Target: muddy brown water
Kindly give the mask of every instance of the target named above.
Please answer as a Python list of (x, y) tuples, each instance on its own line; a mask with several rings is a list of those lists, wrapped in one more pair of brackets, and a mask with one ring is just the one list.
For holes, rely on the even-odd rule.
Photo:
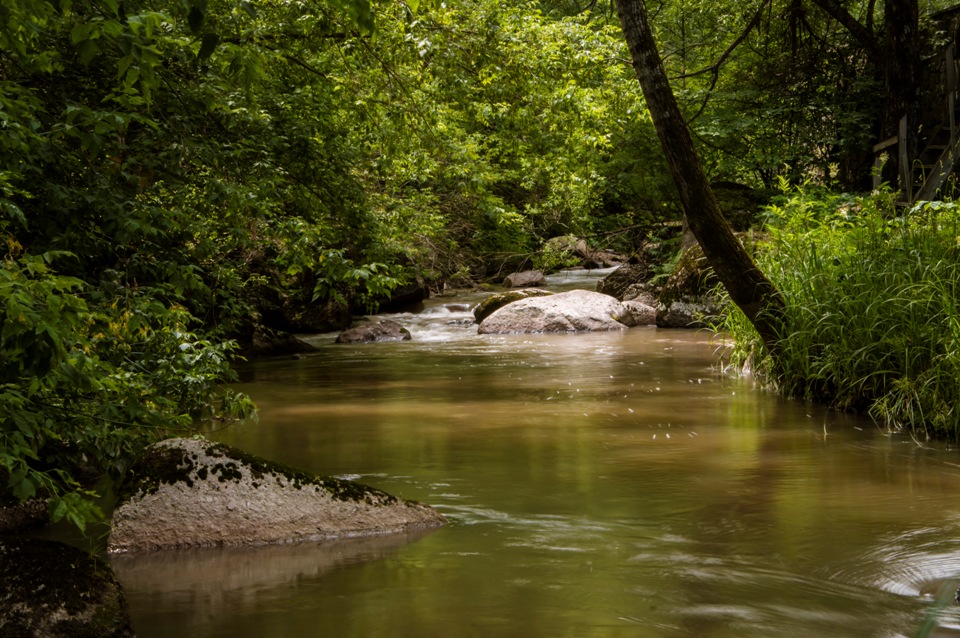
[[(933, 607), (933, 595), (960, 574), (960, 453), (953, 447), (889, 433), (872, 421), (777, 397), (718, 369), (719, 341), (705, 333), (638, 328), (610, 334), (480, 336), (465, 322), (474, 297), (432, 300), (422, 312), (399, 316), (414, 332), (415, 342), (393, 344), (335, 346), (330, 335), (316, 337), (319, 353), (302, 359), (264, 360), (244, 366), (241, 385), (261, 406), (260, 423), (235, 426), (211, 436), (232, 446), (316, 473), (346, 476), (404, 497), (433, 504), (451, 520), (434, 533), (260, 548), (178, 551), (114, 558), (139, 637), (463, 636), (572, 637), (913, 637)], [(935, 635), (960, 635), (959, 609), (947, 607)]]

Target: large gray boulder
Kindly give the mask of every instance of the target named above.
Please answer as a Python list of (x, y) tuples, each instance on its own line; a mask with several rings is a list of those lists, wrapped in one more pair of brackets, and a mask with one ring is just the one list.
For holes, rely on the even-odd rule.
[(534, 286), (543, 286), (547, 283), (544, 273), (538, 270), (529, 270), (510, 274), (503, 280), (503, 285), (508, 288), (524, 288)]
[(143, 457), (134, 465), (122, 487), (108, 542), (108, 551), (118, 553), (176, 547), (254, 545), (384, 534), (442, 526), (445, 518), (428, 506), (400, 499), (370, 487), (331, 477), (318, 477), (255, 457), (230, 447), (203, 439), (170, 439), (149, 447)]
[(555, 294), (545, 290), (533, 288), (525, 288), (527, 289), (513, 290), (491, 295), (482, 301), (473, 309), (473, 313), (476, 323), (480, 323), (495, 311), (508, 304), (525, 298), (548, 296)]
[(336, 338), (336, 343), (358, 343), (412, 340), (410, 332), (398, 322), (390, 320), (384, 320), (375, 322), (362, 323), (343, 332)]
[(484, 319), (477, 331), (482, 334), (562, 332), (603, 331), (624, 329), (632, 324), (632, 314), (613, 297), (599, 293), (583, 290), (575, 290), (543, 297), (527, 298), (507, 304)]
[(0, 636), (39, 638), (75, 638), (80, 637), (113, 638), (130, 638), (134, 636), (122, 590), (109, 566), (98, 558), (76, 548), (55, 541), (18, 537), (0, 538)]

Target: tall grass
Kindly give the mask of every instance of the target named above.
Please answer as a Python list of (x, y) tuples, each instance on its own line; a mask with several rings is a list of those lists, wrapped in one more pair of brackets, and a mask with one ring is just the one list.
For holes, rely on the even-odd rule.
[(758, 248), (756, 260), (783, 294), (787, 308), (778, 378), (772, 378), (773, 367), (760, 348), (759, 340), (744, 316), (730, 303), (722, 327), (736, 342), (731, 362), (741, 367), (749, 362), (762, 379), (777, 385), (782, 394), (824, 401), (840, 409), (864, 411), (891, 428), (906, 428), (923, 437), (960, 439), (960, 414), (953, 405), (960, 396), (960, 206), (953, 203), (924, 203), (909, 209), (896, 208), (890, 192), (858, 198), (802, 188), (788, 193), (779, 204), (769, 207), (765, 240)]

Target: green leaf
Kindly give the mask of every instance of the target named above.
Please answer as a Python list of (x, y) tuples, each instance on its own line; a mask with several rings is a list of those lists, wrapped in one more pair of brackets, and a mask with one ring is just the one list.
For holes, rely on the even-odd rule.
[(188, 15), (188, 24), (191, 31), (194, 35), (199, 35), (205, 21), (205, 12), (197, 6), (192, 6)]
[(36, 487), (30, 479), (25, 477), (11, 485), (11, 491), (13, 495), (21, 501), (23, 501), (33, 497), (36, 495)]
[(55, 499), (52, 503), (50, 514), (50, 518), (52, 522), (57, 522), (63, 519), (67, 512), (67, 503), (62, 499)]
[(209, 58), (216, 49), (219, 43), (220, 39), (218, 35), (214, 33), (207, 33), (203, 35), (200, 48), (197, 55), (198, 60), (203, 61)]
[(89, 23), (80, 23), (73, 27), (71, 31), (71, 42), (74, 44), (78, 44), (83, 41), (87, 40), (90, 34), (91, 26)]

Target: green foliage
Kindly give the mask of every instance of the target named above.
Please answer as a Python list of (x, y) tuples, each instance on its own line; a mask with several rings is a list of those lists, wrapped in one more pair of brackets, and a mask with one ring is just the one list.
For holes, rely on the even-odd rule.
[(354, 107), (349, 127), (370, 168), (362, 177), (386, 244), (406, 254), (421, 271), (459, 272), (466, 257), (530, 253), (547, 238), (633, 225), (633, 215), (663, 197), (652, 185), (666, 185), (663, 170), (652, 129), (629, 66), (618, 62), (628, 56), (617, 26), (591, 20), (589, 15), (560, 18), (541, 15), (536, 2), (518, 2), (508, 6), (485, 0), (439, 6), (415, 16), (401, 9), (379, 15), (377, 41), (348, 49), (347, 68), (341, 68), (342, 50), (330, 62), (330, 78)]
[(70, 256), (49, 254), (9, 258), (0, 267), (0, 355), (6, 363), (0, 377), (0, 475), (7, 477), (6, 487), (18, 500), (39, 496), (50, 498), (53, 520), (66, 518), (81, 528), (98, 513), (91, 503), (90, 477), (119, 476), (144, 446), (171, 433), (195, 430), (201, 419), (249, 418), (254, 410), (248, 398), (217, 388), (222, 381), (234, 378), (228, 364), (232, 343), (213, 344), (186, 330), (191, 317), (181, 308), (165, 306), (143, 295), (134, 295), (94, 306), (86, 302), (91, 290), (78, 279), (57, 274), (51, 267), (52, 260)]
[(353, 301), (365, 306), (371, 311), (375, 309), (376, 301), (385, 297), (400, 284), (400, 279), (393, 275), (390, 267), (382, 263), (374, 262), (358, 265), (341, 250), (323, 247), (323, 240), (316, 226), (308, 225), (299, 220), (293, 220), (287, 223), (283, 233), (288, 236), (283, 250), (274, 261), (286, 275), (297, 280), (301, 289), (312, 287), (310, 302), (333, 300), (347, 306)]
[(574, 250), (578, 238), (574, 236), (557, 237), (545, 243), (536, 254), (533, 259), (533, 267), (546, 273), (555, 272), (565, 268), (573, 268), (581, 265), (583, 260)]
[[(960, 389), (960, 286), (960, 209), (954, 203), (923, 203), (909, 210), (897, 210), (890, 192), (857, 198), (809, 189), (791, 191), (781, 204), (770, 208), (768, 225), (769, 241), (757, 256), (761, 266), (786, 297), (787, 311), (779, 378), (771, 378), (773, 369), (769, 359), (752, 363), (787, 395), (823, 400), (838, 408), (866, 411), (891, 428), (906, 428), (918, 435), (960, 439), (960, 414), (953, 408)], [(725, 327), (736, 340), (735, 363), (742, 366), (760, 351), (754, 335), (740, 312), (731, 310)]]

